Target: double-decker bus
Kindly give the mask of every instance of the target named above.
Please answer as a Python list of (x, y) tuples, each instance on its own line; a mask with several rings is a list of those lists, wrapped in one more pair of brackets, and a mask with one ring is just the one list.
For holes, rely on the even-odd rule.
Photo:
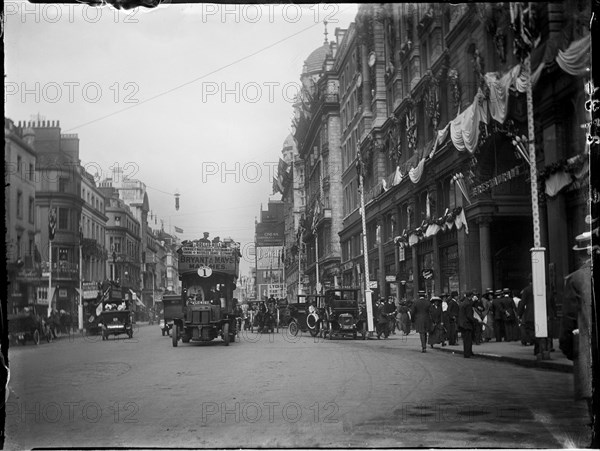
[(240, 248), (238, 243), (229, 239), (222, 241), (217, 239), (209, 241), (206, 233), (203, 239), (183, 242), (181, 247), (178, 251), (179, 256), (178, 269), (180, 278), (182, 282), (182, 303), (183, 317), (173, 319), (172, 343), (175, 348), (180, 340), (184, 343), (211, 341), (220, 336), (225, 344), (235, 341), (236, 332), (236, 321), (234, 310), (233, 292), (236, 287), (239, 269)]

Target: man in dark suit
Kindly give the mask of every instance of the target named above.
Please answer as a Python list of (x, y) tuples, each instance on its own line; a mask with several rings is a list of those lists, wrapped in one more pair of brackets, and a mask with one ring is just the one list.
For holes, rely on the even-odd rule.
[(494, 330), (495, 334), (496, 342), (501, 342), (503, 337), (506, 339), (504, 324), (505, 313), (503, 300), (502, 299), (502, 290), (496, 290), (494, 294), (494, 298), (492, 301), (492, 309), (494, 320)]
[(413, 305), (411, 309), (411, 315), (416, 331), (420, 336), (422, 351), (424, 353), (426, 352), (427, 336), (431, 328), (431, 319), (430, 314), (431, 304), (425, 297), (425, 291), (418, 291), (419, 298)]
[(457, 291), (452, 291), (450, 296), (447, 298), (448, 308), (448, 314), (449, 320), (448, 331), (449, 345), (453, 346), (457, 344), (457, 322), (459, 311), (459, 305), (457, 301), (458, 293)]
[(463, 353), (465, 358), (469, 358), (473, 356), (472, 348), (473, 332), (475, 324), (475, 320), (473, 314), (473, 305), (471, 299), (472, 293), (469, 292), (459, 305), (458, 322), (458, 327), (461, 333), (463, 340)]

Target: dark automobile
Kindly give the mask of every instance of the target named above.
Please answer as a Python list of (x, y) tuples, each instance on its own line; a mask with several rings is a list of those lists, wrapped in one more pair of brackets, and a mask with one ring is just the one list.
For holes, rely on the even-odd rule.
[(323, 304), (323, 296), (317, 295), (298, 295), (296, 303), (290, 303), (287, 307), (288, 313), (285, 319), (290, 334), (295, 336), (300, 332), (309, 332), (311, 336), (316, 337), (319, 333), (321, 328)]
[(181, 295), (175, 294), (165, 294), (162, 299), (163, 307), (162, 317), (159, 323), (161, 330), (163, 336), (170, 335), (170, 332), (173, 327), (174, 321), (177, 317), (179, 319), (183, 318), (183, 304)]
[(37, 346), (43, 337), (49, 343), (52, 339), (52, 334), (49, 328), (39, 316), (29, 313), (22, 313), (14, 315), (10, 314), (9, 313), (8, 318), (9, 340), (13, 342), (24, 344), (28, 341), (33, 341)]
[(357, 289), (331, 289), (325, 291), (325, 317), (324, 326), (326, 326), (325, 334), (332, 340), (334, 336), (344, 336), (351, 335), (355, 340), (360, 331), (363, 340), (366, 339), (367, 331), (366, 318), (359, 306)]
[(133, 335), (132, 318), (132, 312), (128, 310), (106, 310), (101, 313), (99, 320), (102, 324), (102, 339), (107, 340), (110, 335), (115, 335), (126, 334), (131, 339)]

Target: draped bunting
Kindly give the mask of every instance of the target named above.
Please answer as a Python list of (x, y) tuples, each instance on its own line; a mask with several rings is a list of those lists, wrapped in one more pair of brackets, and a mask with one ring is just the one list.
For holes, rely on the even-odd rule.
[(500, 78), (497, 73), (486, 73), (484, 77), (485, 81), (489, 88), (490, 95), (489, 102), (489, 109), (491, 117), (498, 122), (502, 124), (505, 121), (507, 113), (507, 106), (510, 87), (518, 76), (521, 67), (518, 64)]
[(588, 70), (590, 61), (591, 43), (591, 39), (589, 35), (579, 40), (572, 42), (570, 46), (564, 51), (559, 50), (555, 60), (562, 70), (571, 75), (577, 76), (581, 76), (586, 74)]
[(469, 232), (465, 214), (463, 209), (461, 209), (461, 211), (457, 216), (455, 220), (455, 224), (457, 228), (457, 230), (460, 230), (463, 226), (464, 224), (465, 229), (465, 233), (468, 234)]
[(545, 182), (545, 192), (549, 197), (553, 197), (557, 195), (563, 188), (569, 185), (572, 181), (572, 176), (563, 171), (559, 171), (551, 175)]
[(465, 149), (471, 153), (475, 152), (479, 137), (479, 122), (488, 122), (486, 113), (479, 101), (482, 92), (479, 92), (472, 104), (453, 120), (450, 123), (450, 136), (454, 145), (458, 151), (464, 151)]
[(414, 184), (418, 183), (423, 173), (425, 158), (422, 158), (416, 167), (409, 170), (409, 175), (410, 179)]

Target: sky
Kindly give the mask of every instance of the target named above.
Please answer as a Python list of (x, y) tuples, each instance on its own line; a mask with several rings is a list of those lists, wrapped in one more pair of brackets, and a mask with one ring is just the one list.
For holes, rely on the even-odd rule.
[[(88, 171), (101, 179), (111, 175), (113, 167), (121, 167), (125, 176), (145, 182), (152, 214), (158, 218), (155, 228), (181, 227), (180, 239), (197, 239), (206, 231), (212, 236), (230, 237), (247, 247), (254, 239), (254, 220), (270, 199), (280, 199), (280, 195), (273, 196), (272, 183), (284, 140), (290, 132), (293, 96), (298, 92), (303, 62), (313, 50), (325, 41), (323, 20), (327, 20), (328, 39), (335, 40), (335, 27), (346, 28), (354, 19), (358, 8), (355, 4), (265, 5), (166, 4), (153, 9), (140, 8), (122, 12), (108, 6), (98, 8), (79, 4), (33, 4), (9, 1), (5, 3), (5, 116), (16, 122), (35, 119), (60, 122), (62, 133), (76, 133), (80, 140), (80, 161)], [(177, 212), (173, 194), (180, 193), (180, 207)], [(241, 262), (242, 274), (246, 274), (251, 262)]]

